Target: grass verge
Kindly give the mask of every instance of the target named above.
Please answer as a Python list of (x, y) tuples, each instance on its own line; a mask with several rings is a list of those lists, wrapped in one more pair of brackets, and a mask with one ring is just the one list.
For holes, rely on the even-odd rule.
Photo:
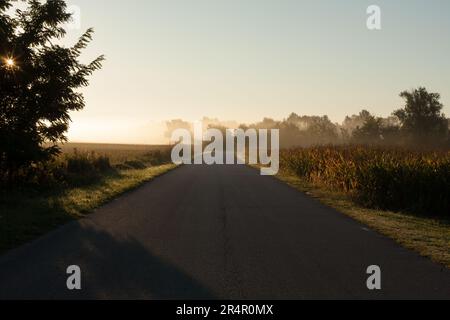
[(297, 176), (288, 172), (280, 172), (277, 178), (283, 181), (302, 192), (343, 213), (356, 220), (365, 224), (380, 233), (393, 239), (398, 243), (406, 248), (414, 250), (423, 256), (431, 258), (435, 262), (442, 264), (450, 269), (450, 220), (438, 219), (404, 213), (368, 209), (355, 204), (348, 196), (343, 193), (333, 191), (328, 188), (311, 184), (302, 180)]
[(144, 169), (128, 170), (119, 171), (105, 176), (97, 182), (88, 186), (76, 188), (70, 188), (65, 190), (31, 194), (18, 192), (0, 195), (0, 254), (36, 238), (67, 222), (84, 217), (95, 209), (124, 193), (133, 189), (175, 168), (174, 164), (168, 164)]

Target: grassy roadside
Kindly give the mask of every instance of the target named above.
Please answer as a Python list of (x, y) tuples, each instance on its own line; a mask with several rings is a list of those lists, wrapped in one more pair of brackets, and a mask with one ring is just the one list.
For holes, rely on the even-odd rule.
[(4, 252), (36, 238), (69, 221), (81, 218), (95, 209), (120, 195), (137, 187), (146, 182), (175, 168), (174, 164), (167, 164), (143, 169), (123, 170), (105, 176), (94, 184), (84, 187), (72, 188), (58, 192), (48, 192), (44, 194), (25, 194), (21, 193), (0, 195), (0, 253)]
[(369, 209), (357, 205), (346, 195), (342, 193), (332, 191), (328, 188), (315, 185), (304, 181), (296, 175), (280, 171), (277, 177), (288, 184), (329, 206), (334, 208), (356, 220), (361, 222), (384, 235), (393, 239), (398, 243), (406, 248), (414, 250), (422, 255), (431, 259), (450, 268), (450, 221), (446, 220), (438, 220), (425, 217), (402, 213)]

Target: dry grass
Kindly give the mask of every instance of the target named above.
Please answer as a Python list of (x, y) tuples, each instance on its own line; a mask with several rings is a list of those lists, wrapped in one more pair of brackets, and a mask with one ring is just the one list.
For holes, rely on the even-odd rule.
[(71, 155), (75, 153), (89, 153), (93, 152), (99, 155), (108, 157), (113, 165), (121, 164), (127, 161), (144, 160), (149, 153), (160, 151), (166, 151), (170, 150), (170, 146), (146, 145), (131, 145), (109, 144), (75, 143), (68, 143), (60, 146), (64, 155)]

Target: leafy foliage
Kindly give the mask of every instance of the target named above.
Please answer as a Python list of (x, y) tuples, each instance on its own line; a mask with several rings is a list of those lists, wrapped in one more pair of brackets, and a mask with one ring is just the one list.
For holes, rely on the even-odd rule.
[(7, 13), (14, 1), (10, 0), (0, 0), (0, 137), (0, 173), (8, 176), (10, 181), (24, 168), (46, 161), (59, 153), (58, 143), (66, 140), (66, 133), (71, 120), (69, 112), (84, 109), (84, 96), (76, 90), (89, 84), (88, 77), (96, 70), (100, 69), (104, 57), (100, 56), (89, 64), (83, 64), (79, 62), (80, 55), (92, 39), (93, 30), (89, 29), (72, 48), (67, 48), (55, 43), (65, 35), (64, 24), (70, 21), (72, 15), (66, 12), (66, 3), (62, 0), (50, 0), (44, 1), (32, 0), (24, 1), (28, 5), (26, 10), (16, 10), (15, 16)]
[(441, 113), (443, 106), (440, 101), (440, 94), (436, 93), (429, 93), (424, 87), (420, 87), (411, 91), (404, 91), (399, 95), (406, 100), (405, 108), (395, 111), (394, 114), (400, 121), (404, 132), (410, 143), (439, 145), (447, 140), (449, 134), (447, 118)]

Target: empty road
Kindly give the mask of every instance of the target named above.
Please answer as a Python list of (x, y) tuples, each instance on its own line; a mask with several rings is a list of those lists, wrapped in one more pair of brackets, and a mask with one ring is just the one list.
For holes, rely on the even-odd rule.
[[(367, 229), (362, 225), (306, 196), (272, 177), (262, 177), (256, 170), (243, 166), (183, 166), (102, 207), (87, 218), (64, 226), (40, 239), (0, 257), (0, 299), (272, 299), (380, 299), (433, 298), (450, 299), (450, 274), (448, 270), (415, 253), (400, 247), (391, 240)], [(71, 265), (78, 265), (82, 272), (82, 291), (69, 291), (66, 287), (66, 268)], [(380, 265), (382, 273), (382, 291), (368, 291), (366, 268), (371, 265)]]

